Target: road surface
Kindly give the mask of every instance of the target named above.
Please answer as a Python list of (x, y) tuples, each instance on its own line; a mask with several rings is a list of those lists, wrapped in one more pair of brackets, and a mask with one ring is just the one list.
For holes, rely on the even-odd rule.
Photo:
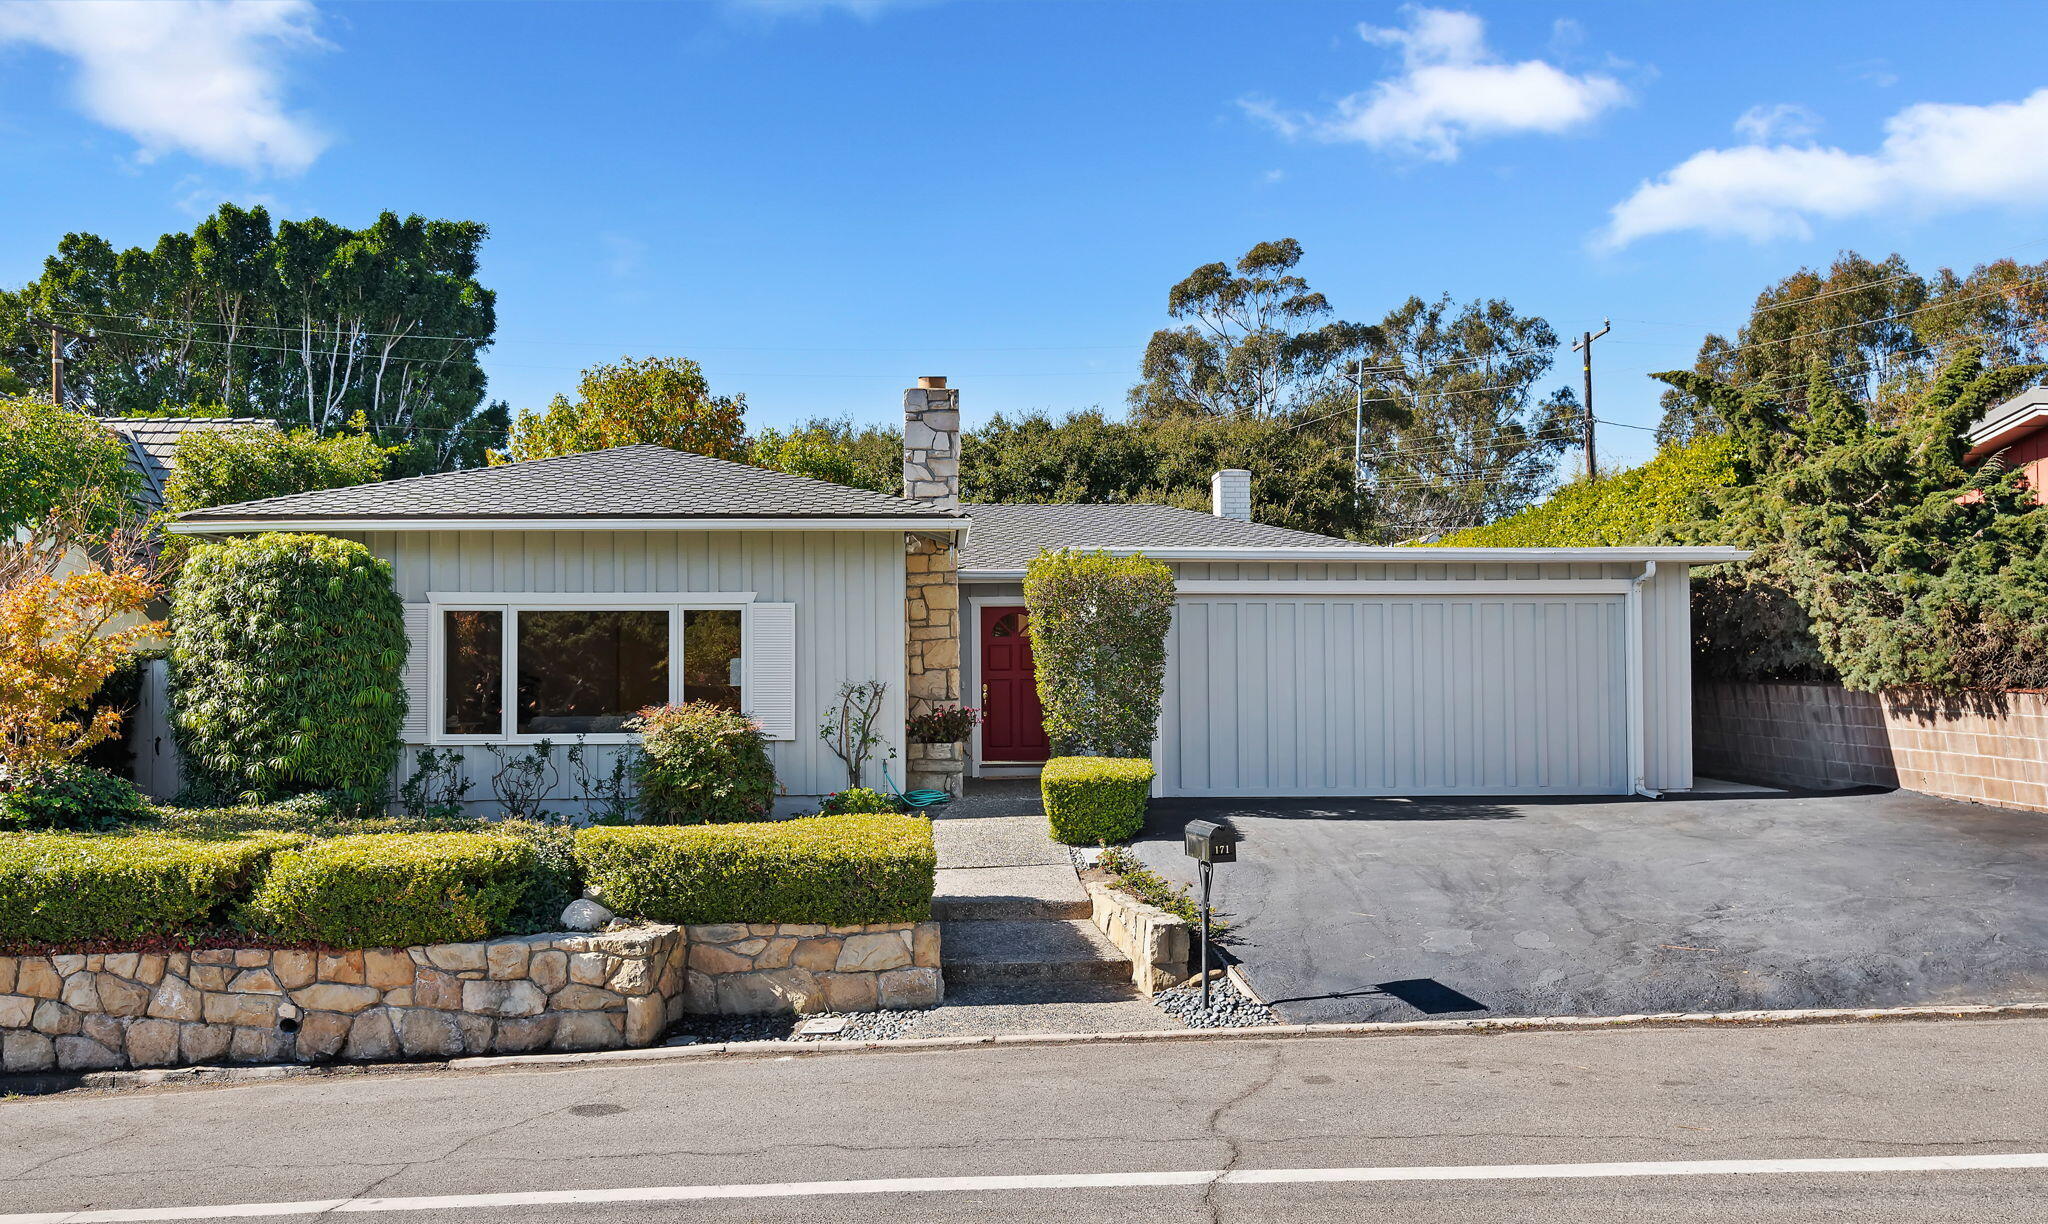
[(369, 1221), (919, 1221), (1890, 1220), (2041, 1221), (2048, 1213), (2048, 1025), (2030, 1020), (1386, 1038), (1255, 1039), (817, 1055), (289, 1080), (239, 1086), (7, 1100), (0, 1104), (0, 1221), (55, 1220), (85, 1209), (97, 1220), (281, 1218), (333, 1211)]

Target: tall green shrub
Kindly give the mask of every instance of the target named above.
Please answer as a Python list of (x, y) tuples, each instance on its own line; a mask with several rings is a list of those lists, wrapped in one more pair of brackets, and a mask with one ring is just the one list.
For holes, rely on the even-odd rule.
[(167, 509), (179, 512), (289, 494), (382, 481), (392, 452), (365, 435), (340, 433), (322, 436), (303, 428), (288, 433), (265, 425), (246, 428), (198, 432), (187, 436), (179, 445), (176, 466), (164, 489)]
[(141, 482), (129, 463), (127, 445), (97, 421), (77, 410), (40, 397), (0, 395), (0, 539), (36, 522), (57, 507), (81, 501), (94, 530), (109, 529), (130, 511), (129, 500)]
[(314, 791), (336, 791), (360, 801), (380, 800), (397, 758), (405, 701), (400, 674), (409, 647), (390, 567), (358, 543), (319, 535), (268, 533), (195, 547), (174, 590), (170, 668), (177, 740), (201, 789), (271, 798)]
[(1045, 727), (1054, 755), (1148, 757), (1158, 721), (1163, 690), (1165, 647), (1174, 601), (1174, 578), (1168, 566), (1139, 556), (1118, 558), (1099, 552), (1046, 551), (1026, 571), (1025, 598)]
[(1439, 547), (1554, 547), (1640, 545), (1672, 542), (1673, 534), (1686, 531), (1705, 515), (1711, 495), (1734, 482), (1733, 443), (1717, 433), (1683, 445), (1667, 447), (1649, 462), (1591, 481), (1579, 481), (1562, 487), (1543, 503), (1484, 525), (1451, 533), (1434, 542)]

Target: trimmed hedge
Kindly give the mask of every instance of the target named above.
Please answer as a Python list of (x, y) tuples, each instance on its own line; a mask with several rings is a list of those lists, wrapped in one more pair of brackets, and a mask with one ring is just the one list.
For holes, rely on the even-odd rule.
[(515, 837), (480, 833), (356, 834), (277, 855), (245, 911), (246, 921), (259, 933), (281, 941), (314, 943), (336, 947), (388, 947), (480, 940), (502, 933), (535, 874), (536, 854), (532, 844)]
[(1069, 845), (1088, 846), (1126, 841), (1143, 827), (1147, 799), (1156, 772), (1152, 762), (1143, 758), (1060, 757), (1049, 760), (1041, 772), (1041, 790), (1052, 839)]
[(186, 839), (153, 834), (0, 834), (0, 944), (12, 947), (52, 944), (67, 945), (181, 935), (201, 931), (222, 917), (225, 907), (274, 853), (302, 843), (302, 837), (277, 833), (218, 839)]
[(845, 925), (917, 921), (929, 918), (937, 861), (929, 819), (899, 815), (847, 815), (772, 822), (675, 827), (594, 827), (577, 832), (576, 854), (587, 880), (598, 889), (603, 904), (619, 913), (675, 924), (777, 922)]

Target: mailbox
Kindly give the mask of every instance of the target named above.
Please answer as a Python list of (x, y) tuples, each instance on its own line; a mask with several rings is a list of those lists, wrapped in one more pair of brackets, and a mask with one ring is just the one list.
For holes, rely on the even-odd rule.
[(1239, 838), (1235, 829), (1225, 823), (1203, 820), (1191, 820), (1184, 827), (1184, 846), (1186, 854), (1204, 864), (1236, 862)]

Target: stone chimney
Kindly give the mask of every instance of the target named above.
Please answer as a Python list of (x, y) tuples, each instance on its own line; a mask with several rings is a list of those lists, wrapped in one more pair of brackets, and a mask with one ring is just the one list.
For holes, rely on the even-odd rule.
[(1216, 472), (1212, 478), (1212, 513), (1218, 517), (1244, 522), (1252, 522), (1251, 487), (1251, 472), (1239, 469), (1227, 469)]
[(944, 508), (958, 509), (961, 503), (960, 472), (960, 419), (957, 389), (947, 389), (944, 376), (921, 376), (917, 386), (904, 392), (904, 446), (903, 473), (905, 496), (931, 502)]

